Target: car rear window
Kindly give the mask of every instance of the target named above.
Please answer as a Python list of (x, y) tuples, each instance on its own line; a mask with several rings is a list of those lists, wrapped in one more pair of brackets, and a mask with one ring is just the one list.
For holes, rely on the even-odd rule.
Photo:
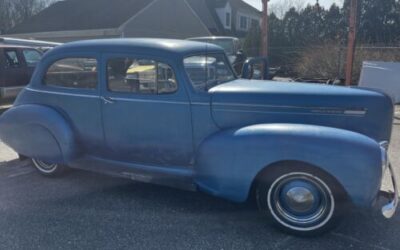
[(50, 86), (66, 88), (83, 89), (93, 89), (97, 88), (98, 80), (97, 71), (98, 69), (97, 64), (97, 60), (94, 58), (66, 58), (55, 62), (49, 68), (44, 78), (44, 84)]

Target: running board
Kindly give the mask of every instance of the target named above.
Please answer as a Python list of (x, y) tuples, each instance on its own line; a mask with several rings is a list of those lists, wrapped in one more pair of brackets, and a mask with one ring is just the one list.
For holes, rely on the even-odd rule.
[(193, 169), (181, 167), (172, 167), (168, 166), (164, 167), (143, 165), (116, 161), (89, 156), (86, 156), (68, 165), (69, 167), (78, 169), (87, 170), (93, 172), (97, 172), (117, 177), (121, 177), (135, 181), (160, 185), (191, 191), (196, 191), (197, 187), (193, 181), (194, 177)]

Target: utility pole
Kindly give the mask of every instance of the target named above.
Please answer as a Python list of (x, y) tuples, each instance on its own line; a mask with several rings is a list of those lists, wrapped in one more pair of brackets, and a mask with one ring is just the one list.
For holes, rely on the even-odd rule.
[(267, 57), (268, 55), (268, 4), (269, 0), (262, 0), (263, 5), (261, 31), (262, 38), (261, 39), (261, 50), (262, 56)]
[(352, 82), (352, 78), (354, 59), (355, 52), (356, 38), (356, 33), (357, 15), (358, 5), (357, 0), (351, 0), (350, 9), (349, 31), (348, 36), (348, 47), (347, 51), (346, 72), (346, 86), (350, 86)]

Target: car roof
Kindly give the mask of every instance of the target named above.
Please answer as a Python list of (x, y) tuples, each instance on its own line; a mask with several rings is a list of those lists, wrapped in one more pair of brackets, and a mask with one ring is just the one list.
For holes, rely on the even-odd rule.
[(0, 48), (13, 48), (28, 49), (36, 49), (32, 47), (19, 45), (5, 44), (0, 43)]
[(206, 37), (194, 37), (187, 39), (190, 40), (227, 40), (225, 39), (234, 40), (240, 40), (236, 37), (226, 36), (210, 36)]
[(163, 39), (141, 38), (120, 38), (116, 39), (106, 39), (88, 40), (68, 43), (59, 46), (48, 52), (47, 57), (59, 53), (68, 53), (76, 52), (89, 53), (94, 52), (115, 53), (138, 52), (148, 54), (158, 54), (179, 55), (183, 56), (193, 54), (208, 52), (223, 52), (223, 49), (217, 46), (200, 42), (181, 40)]

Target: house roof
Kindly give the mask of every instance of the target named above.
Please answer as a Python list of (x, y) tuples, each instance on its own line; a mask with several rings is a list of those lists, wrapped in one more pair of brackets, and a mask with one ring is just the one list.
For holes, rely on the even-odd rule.
[(130, 18), (139, 12), (154, 0), (68, 0), (67, 0), (54, 3), (49, 7), (27, 21), (16, 26), (8, 32), (9, 34), (44, 32), (66, 30), (75, 30), (98, 29), (117, 28)]
[(240, 11), (248, 13), (254, 15), (261, 15), (261, 12), (257, 9), (249, 4), (242, 0), (207, 0), (211, 6), (212, 5), (215, 8), (222, 8), (226, 6), (228, 2), (229, 2), (234, 9), (239, 10), (240, 8)]
[(219, 27), (217, 23), (216, 22), (215, 18), (212, 14), (209, 7), (206, 2), (208, 0), (186, 0), (190, 7), (195, 11), (197, 15), (205, 25), (209, 28), (211, 32), (218, 32)]
[[(131, 18), (142, 11), (156, 0), (64, 0), (53, 4), (35, 16), (11, 29), (7, 34), (16, 34), (61, 31), (70, 31), (118, 28)], [(252, 14), (261, 14), (258, 10), (244, 2), (240, 0), (182, 0), (182, 2), (186, 2), (193, 10), (208, 29), (214, 34), (223, 34), (224, 30), (214, 9), (226, 5), (228, 1), (232, 4), (233, 7)]]
[(242, 0), (230, 0), (230, 1), (234, 8), (239, 9), (253, 15), (260, 16), (261, 16), (261, 11), (260, 11), (254, 7), (247, 3)]

